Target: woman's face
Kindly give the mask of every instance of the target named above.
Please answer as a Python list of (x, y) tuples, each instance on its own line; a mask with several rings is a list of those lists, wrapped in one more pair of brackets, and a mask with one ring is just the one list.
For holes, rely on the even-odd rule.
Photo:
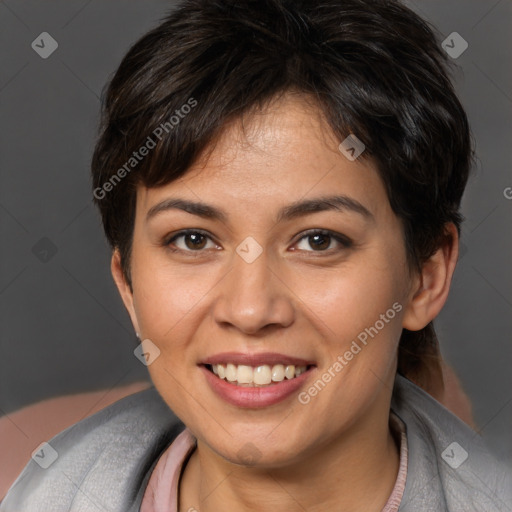
[[(414, 284), (408, 273), (401, 223), (391, 209), (383, 184), (371, 163), (348, 159), (338, 148), (339, 144), (317, 112), (299, 97), (285, 96), (266, 111), (244, 122), (245, 136), (237, 123), (228, 127), (208, 159), (195, 164), (183, 178), (157, 189), (138, 188), (131, 266), (134, 295), (124, 299), (141, 339), (149, 339), (161, 352), (148, 367), (153, 383), (168, 405), (212, 454), (236, 463), (250, 462), (276, 468), (299, 460), (339, 439), (373, 434), (377, 424), (386, 423), (396, 366), (397, 345)], [(273, 374), (276, 381), (293, 361), (309, 369), (298, 377), (259, 387), (233, 384), (212, 373), (205, 362), (240, 364), (229, 377), (266, 382)], [(222, 214), (222, 218), (155, 206), (170, 199), (203, 204)], [(326, 203), (322, 208), (296, 209), (296, 204), (335, 196), (346, 197), (345, 203)]]

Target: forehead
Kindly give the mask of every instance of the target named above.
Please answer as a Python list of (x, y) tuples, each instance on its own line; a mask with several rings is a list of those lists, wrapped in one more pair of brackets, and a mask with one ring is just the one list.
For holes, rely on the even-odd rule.
[(164, 186), (153, 188), (139, 187), (137, 198), (137, 211), (144, 215), (156, 204), (169, 197), (185, 197), (195, 201), (207, 200), (227, 209), (234, 208), (261, 211), (262, 207), (273, 209), (298, 200), (329, 194), (347, 194), (362, 203), (374, 214), (388, 202), (385, 189), (372, 160), (359, 158), (354, 161), (347, 159), (338, 147), (341, 141), (337, 138), (323, 117), (319, 108), (303, 97), (296, 95), (285, 95), (262, 110), (231, 122), (214, 142), (182, 177)]

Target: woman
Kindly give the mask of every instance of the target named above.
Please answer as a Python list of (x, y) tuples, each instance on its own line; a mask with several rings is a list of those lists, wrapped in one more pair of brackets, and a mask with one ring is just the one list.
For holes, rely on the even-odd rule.
[(477, 434), (430, 396), (443, 389), (439, 349), (432, 322), (445, 304), (459, 253), (460, 203), (473, 157), (467, 119), (447, 76), (444, 53), (429, 27), (410, 10), (393, 1), (328, 0), (324, 2), (271, 0), (237, 2), (196, 0), (185, 2), (130, 50), (110, 83), (104, 106), (102, 130), (92, 162), (93, 192), (113, 254), (111, 271), (141, 344), (135, 353), (147, 367), (155, 387), (124, 399), (68, 429), (50, 441), (20, 475), (0, 507), (0, 511), (70, 510), (163, 511), (301, 510), (316, 511), (512, 511), (512, 473), (488, 453)]

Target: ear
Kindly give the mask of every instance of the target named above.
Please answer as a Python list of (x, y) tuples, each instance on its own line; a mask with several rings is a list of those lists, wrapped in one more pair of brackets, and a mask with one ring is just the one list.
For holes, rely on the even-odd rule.
[(137, 334), (138, 335), (140, 331), (135, 310), (133, 294), (128, 283), (127, 282), (123, 273), (121, 263), (121, 258), (119, 250), (116, 248), (113, 252), (111, 260), (111, 272), (125, 306), (130, 316), (132, 323)]
[(424, 263), (421, 273), (417, 278), (411, 292), (411, 296), (403, 317), (403, 327), (409, 330), (416, 331), (422, 329), (439, 314), (447, 299), (453, 274), (457, 263), (459, 239), (456, 226), (452, 222), (445, 224), (445, 235), (441, 245), (435, 253)]

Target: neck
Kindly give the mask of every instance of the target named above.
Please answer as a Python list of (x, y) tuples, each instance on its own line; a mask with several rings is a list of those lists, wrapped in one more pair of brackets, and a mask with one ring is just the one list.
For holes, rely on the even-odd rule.
[(244, 467), (234, 464), (219, 456), (198, 440), (197, 448), (190, 458), (180, 480), (179, 512), (195, 511), (210, 512), (221, 510), (228, 512), (242, 512), (277, 509), (316, 512), (347, 510), (358, 512), (381, 512), (393, 489), (399, 469), (399, 451), (389, 428), (389, 408), (377, 428), (374, 416), (364, 423), (359, 422), (333, 441), (316, 447), (286, 467)]

